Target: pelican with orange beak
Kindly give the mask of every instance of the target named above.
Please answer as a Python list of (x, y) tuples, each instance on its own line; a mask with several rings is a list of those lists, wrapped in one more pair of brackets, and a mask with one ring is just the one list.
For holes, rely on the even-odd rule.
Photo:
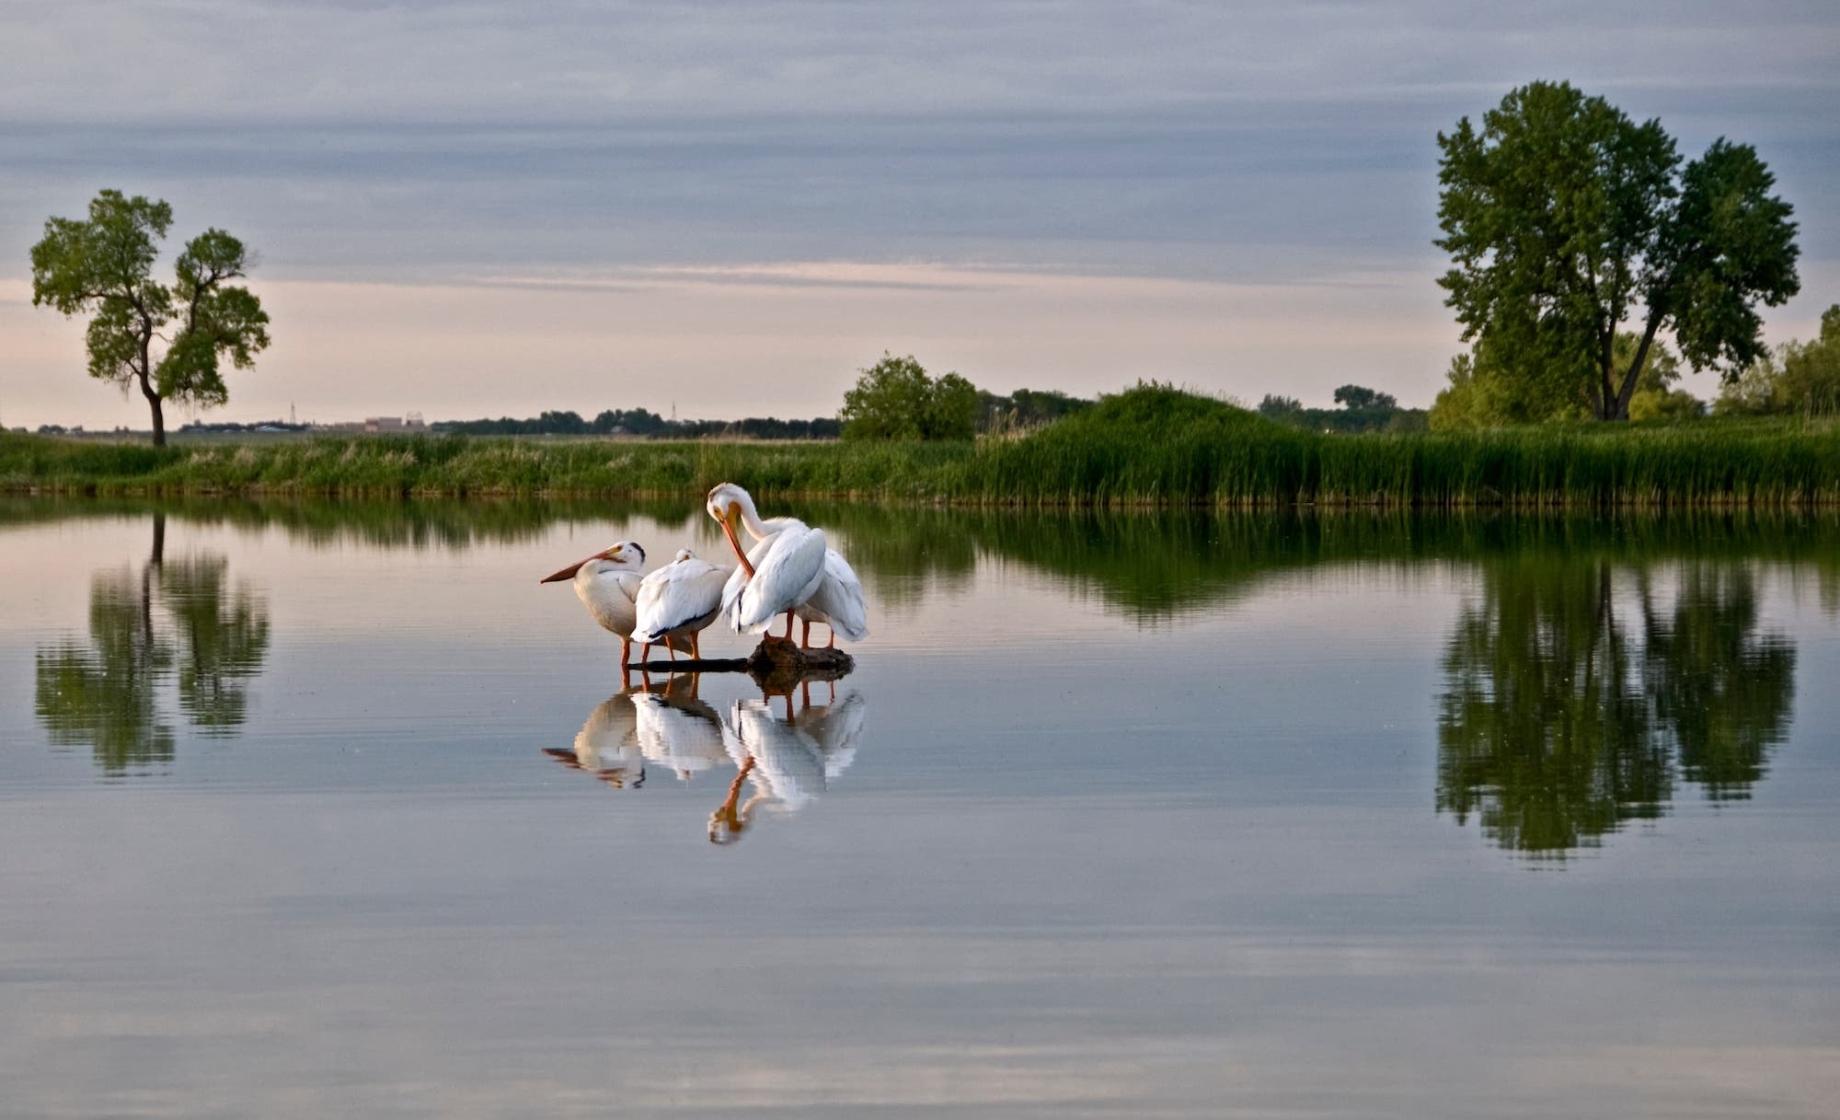
[[(749, 493), (734, 483), (721, 483), (709, 492), (707, 510), (720, 524), (740, 563), (724, 588), (723, 607), (732, 611), (736, 632), (763, 632), (780, 611), (788, 612), (787, 639), (791, 640), (793, 616), (804, 621), (803, 644), (809, 648), (811, 624), (820, 622), (830, 628), (832, 644), (839, 635), (852, 642), (868, 636), (865, 599), (861, 582), (842, 555), (828, 545), (823, 533), (792, 517), (761, 519)], [(744, 551), (739, 533), (745, 530), (757, 543)]]
[(622, 541), (543, 578), (540, 583), (571, 581), (576, 594), (596, 623), (621, 639), (621, 664), (623, 671), (630, 660), (631, 636), (636, 620), (635, 602), (642, 580), (645, 550), (634, 541)]
[[(730, 482), (711, 489), (706, 510), (719, 522), (740, 563), (724, 587), (721, 604), (737, 633), (767, 633), (778, 614), (785, 613), (787, 630), (784, 640), (791, 641), (794, 612), (816, 593), (823, 576), (826, 545), (823, 533), (793, 518), (779, 518), (770, 523), (761, 521), (748, 492)], [(739, 533), (744, 528), (757, 541), (751, 549), (743, 549)]]

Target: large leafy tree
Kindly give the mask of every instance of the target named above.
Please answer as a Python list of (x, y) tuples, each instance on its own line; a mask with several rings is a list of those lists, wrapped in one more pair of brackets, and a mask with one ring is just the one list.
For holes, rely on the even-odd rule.
[(979, 392), (973, 384), (957, 373), (948, 373), (934, 380), (912, 356), (897, 357), (886, 353), (880, 362), (861, 372), (856, 384), (847, 391), (839, 416), (845, 440), (932, 440), (969, 439), (974, 436), (979, 407)]
[[(1505, 371), (1559, 411), (1584, 402), (1602, 419), (1627, 419), (1640, 374), (1661, 331), (1673, 333), (1680, 356), (1696, 369), (1719, 367), (1728, 380), (1763, 352), (1757, 305), (1779, 305), (1799, 291), (1791, 205), (1773, 194), (1774, 177), (1752, 147), (1720, 139), (1683, 168), (1674, 140), (1653, 120), (1638, 124), (1600, 97), (1588, 97), (1567, 83), (1536, 82), (1512, 91), (1476, 125), (1464, 117), (1450, 134), (1440, 133), (1440, 224), (1453, 266), (1439, 281), (1475, 349), (1477, 364)], [(1637, 345), (1626, 361), (1617, 360), (1617, 329), (1632, 316)]]
[(254, 293), (232, 281), (245, 277), (249, 256), (242, 242), (223, 230), (211, 228), (188, 241), (175, 264), (175, 280), (170, 286), (151, 278), (159, 247), (172, 223), (172, 210), (166, 202), (104, 189), (90, 203), (87, 219), (49, 218), (42, 239), (31, 248), (34, 301), (68, 315), (90, 314), (87, 334), (90, 376), (119, 385), (125, 392), (137, 387), (150, 406), (154, 444), (165, 444), (164, 401), (176, 401), (202, 407), (220, 406), (228, 399), (220, 365), (226, 360), (239, 369), (252, 367), (256, 354), (269, 345), (268, 317)]

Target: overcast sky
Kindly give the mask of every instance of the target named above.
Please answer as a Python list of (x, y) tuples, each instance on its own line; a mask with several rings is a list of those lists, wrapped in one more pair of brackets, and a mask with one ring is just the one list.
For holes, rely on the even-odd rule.
[(1840, 6), (1832, 3), (1625, 5), (1030, 3), (474, 3), (240, 0), (0, 3), (0, 423), (145, 424), (144, 406), (84, 377), (81, 326), (30, 304), (27, 252), (49, 214), (77, 215), (104, 185), (168, 199), (178, 241), (209, 224), (228, 227), (259, 251), (255, 284), (273, 314), (275, 344), (253, 372), (234, 372), (225, 419), (346, 418), (419, 409), (430, 418), (642, 405), (689, 416), (829, 414), (857, 369), (891, 349), (1000, 391), (1026, 385), (1095, 393), (1154, 376), (1255, 400), (1271, 390), (1326, 404), (1335, 385), (1356, 380), (1426, 404), (1459, 341), (1435, 283), (1435, 134), (1531, 78), (1569, 79), (1640, 117), (1659, 116), (1690, 156), (1721, 133), (1757, 145), (1801, 222), (1804, 295), (1768, 316), (1772, 340), (1808, 335), (1840, 287)]

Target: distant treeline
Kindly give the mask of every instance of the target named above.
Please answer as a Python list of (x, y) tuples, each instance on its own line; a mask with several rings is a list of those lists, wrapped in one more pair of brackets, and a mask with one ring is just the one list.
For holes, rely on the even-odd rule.
[(1394, 395), (1350, 383), (1335, 390), (1334, 400), (1339, 407), (1335, 409), (1307, 408), (1295, 398), (1272, 394), (1266, 395), (1257, 407), (1259, 414), (1284, 424), (1321, 432), (1410, 432), (1427, 430), (1427, 410), (1400, 408)]
[(825, 417), (787, 420), (753, 417), (733, 421), (668, 419), (647, 409), (605, 409), (590, 420), (573, 411), (546, 411), (534, 418), (520, 419), (508, 418), (434, 422), (430, 427), (434, 432), (467, 435), (591, 435), (686, 439), (720, 436), (763, 439), (805, 440), (838, 438), (842, 429), (838, 419)]
[(995, 394), (982, 390), (978, 390), (979, 414), (977, 428), (979, 432), (999, 432), (1033, 428), (1091, 408), (1096, 403), (1091, 399), (1074, 397), (1060, 391), (1020, 389), (1006, 395)]
[[(623, 436), (659, 439), (692, 439), (718, 437), (776, 440), (831, 440), (843, 435), (843, 421), (833, 417), (790, 419), (751, 417), (738, 420), (671, 420), (645, 408), (604, 410), (589, 419), (572, 410), (543, 412), (537, 417), (439, 421), (429, 425), (431, 431), (441, 434), (496, 436), (514, 435)], [(1093, 400), (1072, 397), (1062, 392), (1021, 389), (1007, 395), (978, 390), (974, 427), (976, 432), (1005, 431), (1035, 427), (1093, 406)], [(187, 431), (245, 430), (240, 425), (188, 426)]]
[(182, 426), (178, 431), (188, 434), (233, 434), (287, 432), (301, 433), (311, 430), (311, 424), (271, 420), (247, 423), (229, 422), (190, 422)]

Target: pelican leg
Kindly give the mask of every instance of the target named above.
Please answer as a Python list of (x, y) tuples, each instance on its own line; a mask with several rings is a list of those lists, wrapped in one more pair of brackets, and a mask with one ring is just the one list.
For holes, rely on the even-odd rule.
[(666, 644), (669, 658), (673, 663), (677, 660), (676, 655), (675, 645), (667, 638)]
[(827, 625), (828, 639), (826, 649), (835, 649), (836, 632), (833, 626)]
[(801, 620), (802, 625), (801, 648), (807, 649), (811, 648), (810, 642), (811, 622), (808, 620)]
[(700, 632), (695, 632), (691, 634), (691, 657), (696, 660), (701, 660), (700, 651)]
[(785, 640), (791, 643), (793, 632), (794, 610), (788, 609), (786, 613), (786, 629)]
[(621, 637), (621, 652), (620, 656), (623, 670), (630, 661), (630, 655), (631, 641), (629, 637)]

